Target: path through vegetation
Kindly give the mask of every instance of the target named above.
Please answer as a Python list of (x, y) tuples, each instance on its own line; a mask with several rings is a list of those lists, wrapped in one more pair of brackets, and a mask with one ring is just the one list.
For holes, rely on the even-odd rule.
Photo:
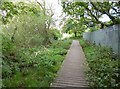
[(85, 57), (81, 47), (79, 44), (79, 41), (75, 40), (73, 40), (73, 42), (69, 50), (67, 56), (66, 54), (66, 59), (65, 59), (61, 68), (59, 72), (58, 71), (58, 76), (55, 80), (53, 84), (52, 83), (51, 87), (87, 87), (88, 85), (86, 80), (85, 79), (84, 69), (85, 67)]

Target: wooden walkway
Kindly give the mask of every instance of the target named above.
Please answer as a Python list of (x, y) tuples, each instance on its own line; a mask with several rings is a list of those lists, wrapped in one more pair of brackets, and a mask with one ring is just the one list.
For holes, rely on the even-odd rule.
[(75, 40), (73, 40), (73, 42), (69, 50), (68, 51), (68, 52), (61, 68), (58, 73), (58, 74), (57, 78), (56, 78), (51, 86), (52, 87), (79, 87), (79, 88), (80, 89), (80, 87), (85, 87), (87, 88), (88, 86), (88, 84), (86, 80), (85, 79), (84, 69), (86, 65), (85, 64), (85, 57), (81, 47), (79, 44), (79, 41)]

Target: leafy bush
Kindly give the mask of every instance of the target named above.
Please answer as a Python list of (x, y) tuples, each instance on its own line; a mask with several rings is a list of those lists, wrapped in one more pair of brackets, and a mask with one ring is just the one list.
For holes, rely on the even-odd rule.
[[(2, 59), (3, 57), (2, 64), (2, 72), (3, 76), (2, 74), (3, 77), (7, 76), (11, 76), (12, 72), (12, 68), (10, 68), (14, 65), (12, 65), (13, 61), (18, 61), (15, 59), (16, 53), (16, 47), (14, 43), (12, 43), (8, 36), (6, 36), (2, 34), (1, 33), (2, 39)], [(11, 66), (10, 67), (10, 65), (11, 65)]]
[(51, 40), (57, 40), (61, 38), (62, 36), (62, 35), (59, 30), (55, 29), (50, 29), (49, 34), (51, 38)]
[(2, 38), (2, 50), (3, 54), (9, 55), (11, 53), (15, 51), (16, 46), (15, 46), (13, 42), (12, 44), (10, 37), (2, 34), (0, 34)]
[(109, 88), (113, 88), (118, 87), (118, 86), (120, 83), (118, 81), (119, 70), (118, 69), (118, 61), (119, 63), (118, 59), (116, 58), (113, 59), (112, 54), (113, 54), (111, 49), (109, 48), (98, 46), (96, 46), (87, 42), (82, 39), (81, 38), (80, 42), (84, 51), (84, 52), (86, 56), (87, 61), (90, 69), (89, 70), (88, 72), (87, 70), (88, 80), (90, 81), (90, 85), (94, 88), (94, 87), (101, 88), (99, 87), (103, 88), (107, 87)]

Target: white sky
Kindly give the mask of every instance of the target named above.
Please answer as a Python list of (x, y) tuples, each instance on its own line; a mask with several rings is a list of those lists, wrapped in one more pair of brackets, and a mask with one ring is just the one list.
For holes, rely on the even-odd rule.
[(63, 12), (62, 7), (60, 4), (59, 0), (45, 0), (48, 5), (52, 5), (52, 7), (54, 14), (53, 18), (56, 20), (59, 20), (57, 21), (56, 22), (56, 24), (59, 29), (59, 24), (61, 20), (59, 19), (62, 19), (61, 14), (62, 16), (62, 10)]
[(101, 18), (99, 18), (100, 21), (105, 22), (110, 21), (110, 18), (105, 14), (103, 14)]

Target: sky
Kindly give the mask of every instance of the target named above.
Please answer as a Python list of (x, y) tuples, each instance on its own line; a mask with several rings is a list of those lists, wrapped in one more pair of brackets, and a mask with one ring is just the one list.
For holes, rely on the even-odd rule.
[[(58, 29), (60, 29), (59, 25), (62, 18), (62, 11), (63, 13), (62, 6), (61, 7), (60, 3), (59, 1), (61, 0), (45, 0), (46, 2), (47, 5), (48, 3), (48, 9), (50, 5), (51, 6), (52, 4), (52, 7), (54, 14), (53, 18), (58, 21), (55, 22), (55, 23)], [(40, 1), (42, 0), (37, 0)]]

